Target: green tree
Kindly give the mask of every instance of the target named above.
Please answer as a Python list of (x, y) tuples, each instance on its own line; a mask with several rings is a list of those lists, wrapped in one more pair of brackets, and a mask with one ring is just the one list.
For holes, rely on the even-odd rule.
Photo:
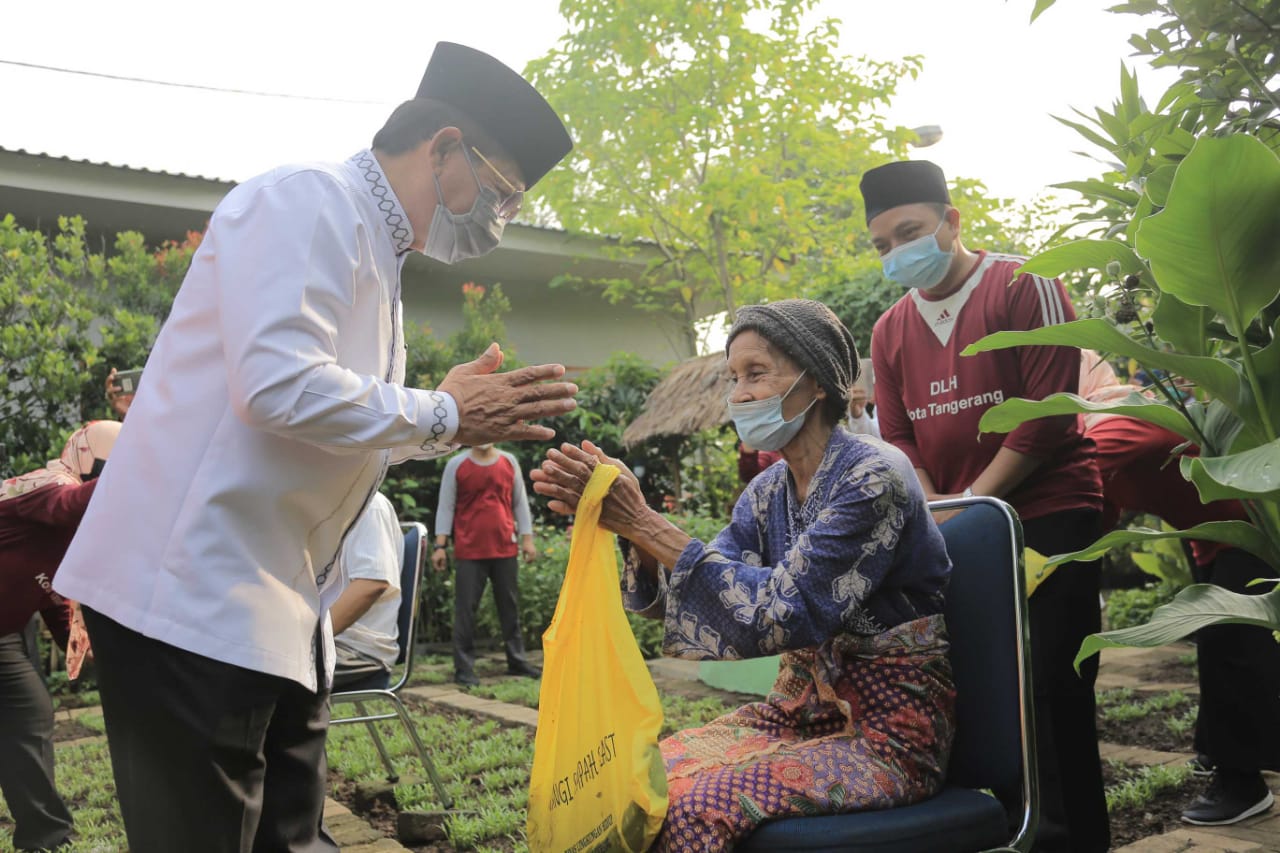
[(608, 299), (630, 302), (680, 322), (691, 340), (697, 318), (744, 303), (796, 294), (829, 281), (846, 281), (875, 262), (849, 225), (862, 222), (858, 177), (864, 169), (904, 153), (911, 132), (885, 124), (882, 113), (900, 80), (919, 71), (917, 57), (894, 62), (855, 61), (837, 53), (838, 22), (826, 19), (807, 29), (802, 23), (814, 0), (748, 0), (682, 3), (671, 0), (563, 0), (560, 9), (570, 28), (557, 47), (527, 68), (532, 81), (559, 107), (577, 143), (569, 164), (544, 179), (540, 196), (544, 211), (570, 230), (616, 235), (624, 248), (643, 240), (659, 250), (639, 285), (629, 279), (598, 282)]

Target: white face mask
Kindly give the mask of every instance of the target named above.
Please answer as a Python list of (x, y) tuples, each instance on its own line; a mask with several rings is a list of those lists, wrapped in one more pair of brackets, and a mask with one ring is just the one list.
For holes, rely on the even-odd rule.
[(462, 214), (454, 214), (444, 203), (442, 190), (438, 178), (433, 175), (438, 200), (422, 253), (447, 265), (486, 254), (498, 246), (506, 223), (498, 214), (500, 200), (496, 192), (480, 182), (470, 158), (464, 147), (463, 151), (478, 188), (477, 196), (470, 210)]
[(803, 370), (785, 393), (760, 400), (739, 403), (729, 402), (728, 407), (731, 418), (740, 437), (747, 446), (756, 450), (777, 451), (786, 446), (803, 427), (807, 413), (817, 401), (816, 396), (805, 409), (789, 420), (784, 418), (782, 411), (783, 402), (805, 374)]

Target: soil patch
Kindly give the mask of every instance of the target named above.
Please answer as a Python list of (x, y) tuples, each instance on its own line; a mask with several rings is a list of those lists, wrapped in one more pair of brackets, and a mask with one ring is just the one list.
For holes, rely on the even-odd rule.
[[(1112, 850), (1145, 838), (1187, 827), (1180, 820), (1181, 811), (1207, 787), (1208, 780), (1190, 776), (1181, 786), (1161, 791), (1151, 800), (1139, 807), (1117, 809), (1109, 814)], [(1121, 780), (1112, 766), (1104, 761), (1103, 768), (1104, 784), (1108, 787), (1118, 784)]]
[(100, 730), (92, 728), (74, 719), (60, 719), (55, 722), (53, 737), (55, 743), (73, 740), (81, 738), (100, 736), (103, 734)]
[(1136, 720), (1109, 721), (1098, 718), (1098, 737), (1100, 741), (1140, 747), (1147, 749), (1166, 752), (1178, 752), (1193, 753), (1193, 730), (1176, 735), (1166, 724), (1166, 720), (1179, 715), (1182, 711), (1175, 711), (1171, 715), (1158, 712)]
[(375, 801), (367, 808), (358, 809), (355, 796), (356, 784), (330, 768), (327, 774), (331, 795), (385, 836), (396, 839), (397, 811), (387, 804)]
[(1198, 684), (1198, 677), (1196, 667), (1192, 664), (1186, 664), (1178, 660), (1166, 660), (1140, 668), (1137, 674), (1138, 680), (1151, 684), (1174, 684), (1179, 683)]

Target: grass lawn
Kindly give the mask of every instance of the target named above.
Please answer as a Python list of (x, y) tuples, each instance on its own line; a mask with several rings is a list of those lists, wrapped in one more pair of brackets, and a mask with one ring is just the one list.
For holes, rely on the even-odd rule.
[[(458, 849), (527, 851), (524, 837), (530, 772), (533, 760), (534, 730), (521, 726), (510, 726), (428, 706), (411, 706), (410, 710), (457, 810), (444, 824), (450, 841)], [(386, 773), (372, 740), (362, 726), (337, 726), (330, 730), (328, 745), (330, 767), (356, 783), (381, 783)], [(436, 812), (443, 808), (413, 753), (409, 739), (400, 727), (382, 724), (380, 731), (398, 774), (415, 779), (395, 786), (396, 801), (401, 811)], [(664, 736), (672, 731), (704, 724), (734, 707), (717, 698), (691, 699), (679, 696), (664, 697)], [(536, 708), (540, 681), (515, 678), (474, 689), (472, 693)]]
[[(56, 757), (56, 780), (58, 788), (73, 814), (77, 839), (72, 846), (63, 849), (70, 853), (113, 853), (127, 849), (110, 767), (107, 743), (104, 741), (59, 748)], [(0, 808), (0, 852), (12, 853), (12, 817)]]
[[(529, 775), (533, 757), (534, 731), (520, 726), (505, 727), (493, 720), (481, 720), (465, 714), (433, 711), (413, 706), (411, 713), (458, 811), (445, 824), (450, 842), (456, 847), (483, 850), (527, 850), (523, 840), (527, 804)], [(379, 783), (385, 779), (385, 771), (371, 738), (362, 725), (332, 727), (328, 736), (329, 766), (351, 781)], [(401, 726), (384, 724), (379, 728), (398, 774), (417, 780), (400, 783), (394, 790), (401, 811), (437, 811), (442, 808)]]

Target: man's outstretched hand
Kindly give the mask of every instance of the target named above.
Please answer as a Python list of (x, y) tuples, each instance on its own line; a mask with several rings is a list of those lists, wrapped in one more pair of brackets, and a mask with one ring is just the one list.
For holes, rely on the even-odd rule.
[(577, 408), (573, 397), (579, 389), (574, 383), (546, 381), (561, 378), (565, 371), (564, 365), (554, 364), (530, 366), (504, 373), (497, 373), (505, 357), (497, 343), (493, 343), (478, 359), (452, 368), (436, 390), (450, 394), (458, 406), (460, 427), (453, 441), (468, 446), (505, 441), (552, 439), (555, 430), (527, 422), (563, 414)]

